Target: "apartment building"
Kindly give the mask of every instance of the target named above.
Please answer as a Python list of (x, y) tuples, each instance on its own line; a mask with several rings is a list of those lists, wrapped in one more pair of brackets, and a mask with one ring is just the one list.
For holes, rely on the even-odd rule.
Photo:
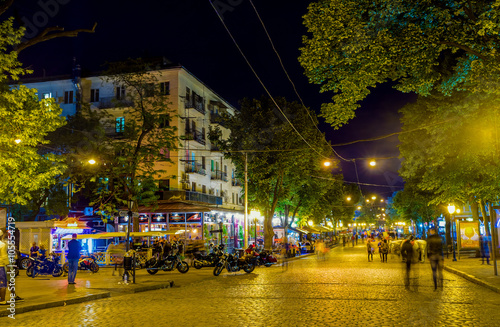
[[(162, 162), (154, 163), (158, 168), (166, 170), (165, 176), (158, 179), (160, 194), (160, 209), (150, 212), (145, 208), (139, 208), (142, 223), (141, 230), (160, 230), (169, 229), (171, 223), (176, 223), (169, 218), (184, 213), (184, 223), (188, 222), (188, 217), (198, 214), (204, 222), (232, 224), (230, 229), (236, 242), (235, 236), (241, 228), (244, 207), (241, 182), (236, 178), (235, 166), (228, 160), (211, 144), (207, 137), (210, 126), (219, 126), (225, 138), (229, 136), (229, 131), (220, 124), (220, 114), (224, 112), (233, 113), (237, 110), (185, 68), (181, 66), (171, 66), (152, 71), (163, 94), (168, 95), (174, 115), (170, 124), (177, 127), (177, 135), (180, 141), (178, 150), (165, 149), (165, 156), (171, 159), (174, 163)], [(111, 134), (122, 133), (127, 119), (126, 110), (133, 104), (127, 101), (126, 93), (130, 91), (124, 87), (114, 85), (100, 76), (79, 76), (78, 72), (72, 77), (57, 77), (24, 82), (27, 87), (37, 89), (40, 98), (53, 98), (60, 104), (64, 116), (75, 114), (79, 108), (80, 101), (90, 104), (92, 110), (106, 110), (114, 121), (107, 132)], [(189, 212), (189, 203), (206, 209), (197, 209)], [(120, 218), (118, 225), (123, 225), (124, 221)], [(167, 178), (174, 175), (177, 178)]]

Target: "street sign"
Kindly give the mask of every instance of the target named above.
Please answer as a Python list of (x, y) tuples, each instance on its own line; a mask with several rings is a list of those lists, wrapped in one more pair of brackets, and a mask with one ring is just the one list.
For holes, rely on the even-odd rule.
[(133, 212), (132, 215), (133, 218), (138, 218), (139, 217), (139, 213), (137, 212)]
[(124, 217), (128, 215), (128, 211), (124, 210), (120, 210), (118, 214), (120, 217)]

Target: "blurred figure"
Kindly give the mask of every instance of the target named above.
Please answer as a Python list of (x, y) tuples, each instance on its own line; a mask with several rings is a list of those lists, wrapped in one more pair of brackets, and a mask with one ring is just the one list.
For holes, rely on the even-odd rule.
[(434, 285), (434, 289), (437, 290), (438, 284), (441, 288), (443, 285), (443, 274), (442, 274), (444, 258), (443, 249), (442, 238), (438, 235), (434, 229), (429, 230), (430, 235), (427, 241), (427, 256), (430, 262), (433, 276)]
[(384, 239), (381, 246), (382, 258), (382, 262), (387, 262), (387, 257), (389, 250), (389, 245), (386, 239)]
[(410, 285), (410, 278), (411, 266), (413, 258), (413, 246), (412, 242), (413, 240), (413, 236), (411, 236), (410, 239), (403, 241), (403, 243), (401, 247), (401, 252), (402, 258), (405, 262), (406, 264), (406, 268), (404, 280), (406, 290), (407, 289), (409, 289)]
[(31, 248), (30, 249), (30, 257), (37, 258), (38, 254), (39, 248), (36, 243), (37, 242), (33, 242), (33, 244)]
[(369, 262), (373, 261), (373, 252), (374, 250), (372, 244), (371, 239), (368, 239), (367, 242), (367, 246), (368, 260)]
[(486, 236), (480, 236), (480, 249), (482, 261), (482, 264), (484, 264), (484, 260), (486, 259), (488, 265), (490, 264), (489, 261), (490, 253), (489, 255), (489, 250), (488, 237)]

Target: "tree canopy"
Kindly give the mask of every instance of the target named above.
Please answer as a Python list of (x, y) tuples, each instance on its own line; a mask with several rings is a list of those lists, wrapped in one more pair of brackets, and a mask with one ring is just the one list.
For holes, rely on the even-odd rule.
[(372, 88), (383, 82), (392, 81), (396, 83), (395, 88), (403, 92), (414, 92), (426, 97), (434, 91), (449, 95), (455, 90), (499, 94), (500, 76), (500, 0), (478, 1), (471, 0), (417, 1), (395, 0), (382, 1), (360, 0), (320, 0), (310, 4), (304, 20), (309, 35), (304, 36), (299, 60), (310, 82), (321, 85), (321, 92), (334, 91), (333, 102), (322, 105), (322, 116), (337, 129), (353, 118), (361, 100), (365, 99)]

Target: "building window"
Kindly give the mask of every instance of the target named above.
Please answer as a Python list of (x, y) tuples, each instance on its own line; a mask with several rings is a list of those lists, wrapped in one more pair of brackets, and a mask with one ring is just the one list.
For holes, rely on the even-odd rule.
[(206, 186), (204, 185), (202, 185), (202, 193), (206, 194)]
[(158, 127), (159, 128), (164, 128), (169, 127), (170, 121), (170, 119), (169, 115), (162, 115), (159, 117), (160, 121)]
[(164, 156), (165, 159), (169, 159), (170, 157), (170, 152), (168, 148), (163, 148), (165, 149), (160, 149), (160, 154)]
[(235, 201), (235, 195), (236, 194), (232, 193), (232, 202), (234, 205)]
[(201, 159), (202, 169), (206, 169), (205, 157), (203, 155)]
[(73, 103), (73, 99), (74, 91), (65, 91), (64, 96), (64, 104), (69, 104)]
[(91, 95), (90, 102), (99, 102), (99, 89), (91, 89)]
[(195, 192), (196, 192), (196, 184), (194, 181), (192, 184), (192, 191)]
[(159, 191), (169, 191), (169, 179), (165, 179), (167, 180), (159, 180)]
[(115, 119), (117, 120), (116, 121), (115, 128), (116, 133), (122, 133), (124, 132), (125, 118), (123, 117), (119, 117)]
[(214, 171), (214, 160), (211, 160), (211, 171)]
[(154, 91), (154, 83), (148, 83), (145, 85), (144, 92), (144, 96), (147, 97), (153, 97), (155, 92)]
[(126, 90), (124, 86), (117, 86), (115, 92), (115, 96), (117, 100), (124, 100), (125, 98)]
[(43, 99), (47, 99), (52, 98), (52, 93), (50, 92), (46, 93), (43, 93), (42, 95)]
[(186, 88), (185, 103), (187, 104), (191, 104), (191, 91), (187, 86)]
[(168, 82), (163, 82), (161, 83), (160, 84), (160, 94), (163, 95), (170, 95), (170, 83)]

